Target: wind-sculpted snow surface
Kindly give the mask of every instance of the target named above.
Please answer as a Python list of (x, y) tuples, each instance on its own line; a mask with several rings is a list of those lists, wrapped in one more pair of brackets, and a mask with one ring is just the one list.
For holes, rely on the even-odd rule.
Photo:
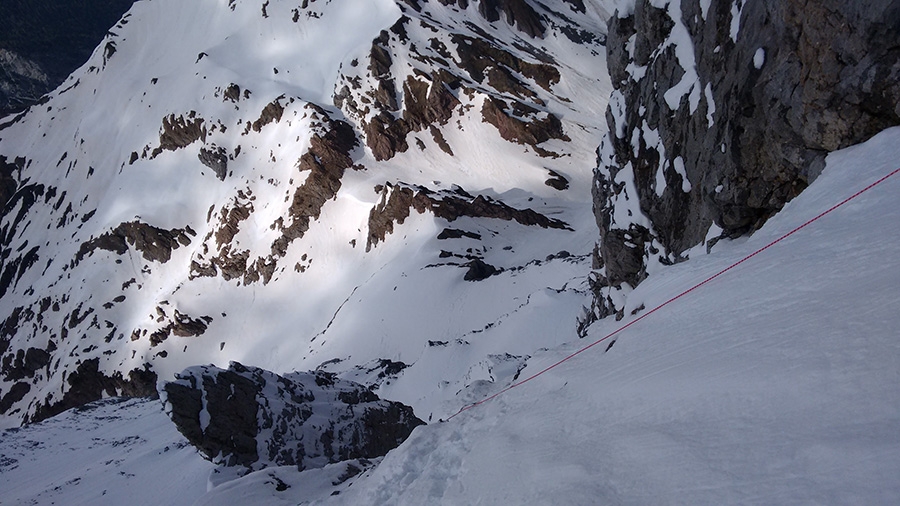
[(158, 400), (113, 398), (100, 401), (74, 409), (44, 422), (0, 432), (0, 503), (14, 505), (36, 504), (101, 505), (130, 504), (134, 505), (189, 504), (206, 493), (208, 479), (215, 466), (200, 457), (194, 449), (166, 418)]
[[(238, 361), (278, 372), (318, 369), (376, 386), (378, 395), (411, 404), (423, 418), (446, 416), (446, 402), (473, 381), (489, 380), (507, 355), (521, 359), (535, 348), (563, 343), (567, 333), (543, 321), (558, 299), (566, 302), (565, 316), (574, 321), (588, 293), (581, 274), (587, 267), (592, 236), (575, 232), (593, 228), (588, 187), (609, 84), (604, 71), (605, 5), (576, 2), (474, 2), (363, 0), (199, 0), (138, 2), (111, 30), (90, 59), (41, 105), (0, 121), (0, 190), (5, 202), (0, 228), (0, 424), (7, 427), (44, 418), (109, 395), (154, 395), (154, 384), (192, 365)], [(384, 188), (424, 188), (428, 195), (455, 195), (453, 202), (418, 204), (397, 199), (390, 214), (383, 214)], [(435, 364), (462, 362), (462, 372)], [(388, 374), (382, 363), (404, 365)]]

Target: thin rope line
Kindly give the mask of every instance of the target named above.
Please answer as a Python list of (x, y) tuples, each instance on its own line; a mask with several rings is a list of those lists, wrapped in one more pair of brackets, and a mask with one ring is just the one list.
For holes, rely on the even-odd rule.
[(481, 405), (495, 398), (540, 376), (614, 336), (651, 315), (664, 307), (696, 290), (761, 253), (813, 223), (900, 172), (899, 167), (888, 174), (848, 197), (788, 232), (718, 272), (655, 307), (648, 312), (620, 327), (608, 334), (520, 381), (515, 382), (495, 393), (483, 399), (465, 406), (445, 420), (450, 420), (464, 412)]

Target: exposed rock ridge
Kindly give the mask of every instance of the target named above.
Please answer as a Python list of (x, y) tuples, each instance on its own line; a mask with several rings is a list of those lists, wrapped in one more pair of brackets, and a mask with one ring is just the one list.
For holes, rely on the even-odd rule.
[(560, 220), (548, 217), (531, 209), (517, 209), (483, 195), (473, 196), (461, 188), (450, 191), (432, 191), (422, 186), (400, 183), (393, 185), (388, 183), (375, 188), (376, 192), (381, 194), (381, 200), (369, 213), (369, 235), (367, 245), (367, 251), (375, 246), (393, 231), (394, 222), (402, 224), (414, 208), (419, 214), (429, 211), (436, 217), (451, 222), (461, 217), (493, 218), (517, 222), (526, 226), (572, 230), (566, 223)]
[(198, 140), (205, 141), (207, 134), (207, 130), (204, 126), (204, 119), (199, 117), (193, 111), (188, 114), (187, 119), (182, 115), (177, 117), (173, 114), (163, 118), (161, 131), (159, 138), (160, 143), (158, 148), (153, 152), (154, 156), (158, 155), (162, 150), (168, 150), (172, 151), (185, 147)]
[[(505, 140), (532, 146), (540, 156), (557, 156), (539, 145), (551, 139), (568, 141), (558, 117), (545, 110), (547, 96), (554, 93), (553, 86), (559, 82), (560, 74), (551, 58), (532, 45), (523, 41), (514, 47), (490, 35), (471, 23), (457, 26), (444, 26), (428, 13), (441, 6), (426, 2), (409, 0), (404, 3), (411, 7), (389, 30), (385, 30), (373, 41), (367, 68), (354, 61), (355, 68), (344, 68), (333, 102), (351, 119), (359, 123), (367, 145), (378, 161), (388, 160), (409, 149), (408, 135), (428, 129), (442, 150), (452, 156), (454, 147), (443, 137), (442, 128), (453, 118), (463, 115), (475, 99), (483, 97), (482, 115), (484, 122), (494, 125)], [(543, 19), (552, 20), (552, 27), (574, 33), (579, 29), (563, 15), (536, 8), (523, 0), (485, 0), (479, 4), (479, 11), (488, 21), (498, 21), (502, 12), (509, 23), (518, 27), (529, 38), (542, 37), (546, 31)], [(410, 33), (424, 28), (432, 33), (425, 44), (410, 38)], [(411, 72), (398, 62), (411, 58), (416, 66)], [(457, 1), (439, 0), (439, 5), (454, 6)], [(528, 58), (514, 55), (523, 50), (529, 54)], [(463, 1), (458, 5), (465, 10), (470, 3)], [(363, 83), (375, 83), (371, 88)]]
[(137, 221), (133, 221), (120, 224), (114, 229), (82, 244), (72, 264), (74, 266), (81, 262), (85, 256), (98, 249), (102, 249), (122, 255), (128, 250), (129, 245), (141, 253), (144, 259), (164, 263), (169, 261), (173, 250), (191, 244), (191, 237), (196, 236), (195, 232), (188, 226), (182, 229), (167, 230)]
[(345, 171), (353, 167), (351, 152), (359, 143), (352, 127), (344, 121), (331, 119), (325, 111), (317, 106), (311, 104), (306, 106), (321, 115), (321, 122), (311, 140), (309, 150), (301, 156), (297, 166), (301, 172), (309, 172), (307, 179), (294, 193), (289, 211), (291, 223), (285, 226), (280, 221), (277, 226), (282, 232), (282, 236), (272, 244), (272, 254), (278, 256), (283, 256), (286, 252), (287, 245), (293, 240), (300, 237), (308, 230), (310, 221), (318, 217), (324, 203), (335, 197), (341, 186), (341, 179)]
[(609, 132), (600, 148), (593, 189), (595, 213), (600, 232), (593, 282), (596, 299), (588, 320), (621, 311), (618, 290), (632, 288), (645, 279), (648, 262), (673, 263), (683, 260), (687, 250), (704, 242), (751, 233), (799, 193), (821, 172), (826, 153), (864, 140), (900, 120), (900, 4), (887, 0), (859, 3), (831, 0), (822, 2), (765, 0), (756, 2), (680, 0), (657, 7), (658, 2), (639, 0), (623, 6), (609, 21), (608, 64), (614, 89), (607, 114)]
[[(483, 18), (490, 22), (501, 20), (501, 15), (510, 26), (515, 26), (518, 30), (531, 37), (543, 37), (546, 30), (545, 23), (540, 13), (526, 0), (472, 0), (478, 7), (478, 12)], [(443, 5), (457, 5), (462, 9), (467, 9), (469, 5), (469, 0), (436, 0)], [(421, 11), (421, 4), (428, 0), (402, 0), (417, 11)]]
[[(314, 119), (309, 148), (296, 163), (296, 167), (301, 175), (306, 175), (305, 181), (294, 188), (286, 216), (278, 217), (270, 228), (279, 232), (279, 236), (272, 242), (269, 255), (251, 258), (249, 250), (235, 248), (231, 241), (239, 231), (241, 222), (249, 219), (254, 210), (253, 203), (255, 196), (249, 191), (239, 191), (231, 204), (220, 209), (217, 223), (204, 240), (204, 252), (195, 255), (191, 262), (191, 278), (221, 275), (225, 280), (240, 279), (245, 285), (259, 281), (267, 284), (274, 274), (278, 260), (286, 255), (288, 246), (295, 240), (301, 238), (309, 228), (311, 221), (317, 218), (326, 202), (334, 198), (342, 186), (341, 180), (346, 169), (355, 168), (351, 154), (358, 144), (355, 132), (349, 124), (340, 120), (332, 120), (325, 110), (308, 102), (304, 107)], [(267, 107), (268, 113), (264, 111), (262, 118), (271, 117), (262, 126), (272, 121), (279, 121), (284, 108)], [(212, 249), (217, 253), (207, 259), (208, 249)]]

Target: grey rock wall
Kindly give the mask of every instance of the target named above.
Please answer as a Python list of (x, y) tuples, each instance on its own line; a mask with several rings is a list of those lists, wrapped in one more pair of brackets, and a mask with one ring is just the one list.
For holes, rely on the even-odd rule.
[(823, 168), (826, 153), (857, 143), (890, 126), (900, 124), (900, 0), (869, 0), (853, 2), (838, 0), (675, 0), (659, 8), (654, 0), (635, 0), (633, 10), (626, 4), (610, 19), (608, 37), (608, 65), (614, 87), (607, 116), (609, 131), (598, 151), (593, 190), (595, 214), (600, 231), (592, 281), (596, 299), (586, 321), (621, 313), (621, 295), (645, 279), (649, 263), (672, 264), (686, 259), (686, 250), (701, 244), (752, 233), (813, 181)]

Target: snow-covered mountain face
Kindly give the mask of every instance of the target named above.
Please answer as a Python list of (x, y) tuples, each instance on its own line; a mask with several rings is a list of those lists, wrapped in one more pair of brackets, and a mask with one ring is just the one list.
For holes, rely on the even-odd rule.
[[(534, 504), (897, 504), (900, 500), (900, 441), (898, 437), (900, 384), (897, 299), (900, 270), (897, 193), (900, 189), (900, 172), (841, 208), (615, 336), (613, 348), (596, 346), (531, 381), (450, 420), (416, 428), (409, 439), (382, 459), (346, 461), (300, 472), (295, 465), (269, 467), (240, 477), (234, 468), (213, 467), (175, 431), (158, 401), (109, 399), (73, 409), (51, 419), (0, 433), (0, 490), (5, 504), (171, 504), (222, 505), (371, 504), (375, 505)], [(829, 155), (822, 176), (751, 238), (722, 242), (711, 252), (654, 274), (632, 292), (623, 322), (608, 318), (590, 327), (587, 338), (533, 353), (519, 381), (637, 318), (630, 313), (643, 305), (651, 309), (762, 247), (898, 167), (900, 156), (900, 129), (893, 128), (860, 145)], [(496, 371), (496, 383), (478, 382), (467, 395), (493, 394), (513, 382), (517, 370)]]
[(441, 417), (459, 404), (443, 405), (465, 386), (517, 368), (532, 350), (569, 341), (588, 291), (584, 281), (594, 236), (591, 212), (590, 178), (609, 89), (603, 45), (608, 10), (603, 3), (379, 0), (328, 1), (139, 0), (98, 47), (93, 56), (41, 105), (0, 121), (0, 163), (3, 185), (0, 359), (0, 410), (5, 427), (40, 419), (106, 395), (152, 395), (158, 381), (195, 364), (238, 361), (280, 372), (321, 368), (376, 388), (380, 396), (410, 404), (421, 418)]

